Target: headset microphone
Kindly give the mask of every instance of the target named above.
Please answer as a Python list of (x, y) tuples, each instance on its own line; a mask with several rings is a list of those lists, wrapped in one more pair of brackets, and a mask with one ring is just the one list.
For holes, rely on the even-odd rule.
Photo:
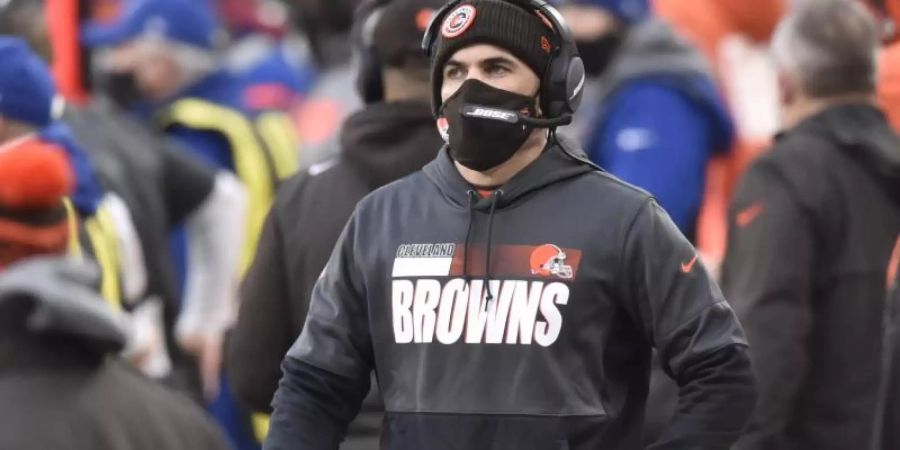
[(537, 128), (551, 128), (563, 126), (571, 124), (573, 118), (571, 114), (564, 114), (560, 116), (552, 118), (541, 118), (521, 117), (520, 119), (521, 123)]
[(489, 106), (469, 104), (462, 105), (461, 114), (466, 117), (498, 121), (514, 124), (520, 123), (537, 128), (551, 128), (570, 124), (572, 120), (572, 114), (564, 114), (558, 117), (548, 118), (536, 118), (528, 116), (512, 110), (498, 108)]

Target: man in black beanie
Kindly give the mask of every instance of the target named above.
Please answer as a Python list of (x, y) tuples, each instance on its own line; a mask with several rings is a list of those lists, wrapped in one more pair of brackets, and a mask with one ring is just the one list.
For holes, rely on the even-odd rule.
[(754, 408), (755, 384), (741, 327), (688, 241), (650, 195), (618, 180), (585, 161), (571, 144), (556, 137), (553, 128), (568, 121), (576, 108), (584, 70), (557, 12), (538, 1), (462, 0), (446, 6), (429, 27), (424, 44), (432, 55), (433, 114), (448, 143), (424, 169), (374, 192), (358, 203), (314, 289), (302, 333), (285, 358), (266, 449), (336, 450), (369, 387), (370, 373), (375, 372), (385, 405), (381, 447), (390, 450), (633, 450), (640, 444), (652, 349), (656, 347), (666, 370), (679, 384), (679, 410), (653, 449), (727, 449), (737, 438)]
[[(349, 117), (343, 124), (338, 155), (317, 164), (290, 179), (281, 187), (263, 229), (254, 262), (245, 277), (241, 290), (241, 306), (237, 322), (229, 339), (227, 367), (232, 387), (238, 399), (254, 411), (270, 414), (270, 404), (281, 376), (280, 363), (302, 329), (312, 289), (326, 263), (343, 226), (351, 215), (357, 202), (370, 192), (420, 169), (435, 156), (441, 142), (430, 112), (429, 65), (419, 47), (420, 37), (431, 16), (441, 5), (440, 0), (392, 0), (381, 6), (373, 5), (357, 15), (356, 35), (361, 65), (358, 82), (360, 94), (367, 103), (365, 108)], [(383, 409), (376, 391), (364, 404), (362, 412), (350, 428), (345, 450), (377, 450)]]

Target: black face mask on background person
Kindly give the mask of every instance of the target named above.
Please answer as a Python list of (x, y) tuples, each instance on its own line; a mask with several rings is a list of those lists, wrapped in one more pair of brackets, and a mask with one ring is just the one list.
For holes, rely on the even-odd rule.
[(109, 72), (103, 75), (102, 88), (105, 93), (115, 104), (124, 109), (129, 109), (141, 100), (141, 95), (139, 90), (133, 73), (129, 72)]
[(464, 82), (458, 90), (443, 103), (438, 121), (441, 133), (449, 143), (449, 152), (453, 160), (470, 169), (478, 171), (486, 171), (499, 165), (511, 158), (521, 147), (532, 133), (533, 127), (522, 123), (517, 118), (509, 117), (513, 112), (529, 117), (534, 117), (536, 101), (535, 97), (526, 96), (495, 88), (478, 80), (472, 79)]
[(609, 66), (621, 45), (623, 38), (623, 32), (613, 32), (600, 37), (591, 41), (576, 41), (578, 51), (584, 63), (585, 71), (588, 76), (598, 76), (603, 74)]

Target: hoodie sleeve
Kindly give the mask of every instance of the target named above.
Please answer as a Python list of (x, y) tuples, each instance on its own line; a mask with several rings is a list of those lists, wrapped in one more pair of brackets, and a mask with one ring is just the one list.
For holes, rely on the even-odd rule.
[(238, 399), (255, 411), (270, 413), (272, 398), (282, 374), (280, 364), (296, 335), (292, 330), (289, 312), (291, 280), (286, 269), (284, 250), (286, 243), (281, 219), (282, 203), (275, 202), (261, 232), (254, 261), (244, 278), (240, 290), (241, 303), (236, 323), (228, 340), (228, 373), (233, 390)]
[(184, 127), (177, 126), (170, 128), (167, 132), (168, 137), (172, 139), (176, 144), (184, 148), (191, 154), (197, 157), (202, 161), (215, 167), (221, 169), (234, 170), (234, 166), (230, 144), (224, 136), (218, 133), (208, 131), (191, 129)]
[(714, 152), (729, 150), (733, 137), (733, 127), (712, 87), (700, 82), (689, 85), (695, 94), (691, 96), (681, 92), (675, 87), (649, 81), (631, 83), (623, 88), (612, 99), (595, 139), (588, 146), (590, 158), (621, 179), (645, 189), (655, 196), (685, 235), (691, 235), (701, 206), (705, 185), (705, 176), (708, 160)]
[(750, 418), (755, 400), (755, 382), (742, 330), (733, 312), (699, 260), (697, 253), (655, 201), (650, 199), (639, 211), (633, 222), (624, 247), (623, 279), (627, 280), (626, 294), (630, 311), (644, 333), (658, 351), (664, 370), (680, 386), (677, 411), (660, 438), (650, 449), (726, 449), (736, 440)]
[(818, 234), (800, 201), (793, 194), (785, 180), (773, 166), (758, 161), (746, 174), (736, 194), (729, 220), (729, 244), (723, 267), (723, 288), (746, 328), (759, 379), (760, 396), (755, 416), (750, 428), (739, 444), (740, 449), (778, 450), (791, 448), (783, 439), (783, 433), (793, 414), (793, 406), (809, 366), (809, 340), (813, 327), (812, 282), (813, 276), (815, 238)]
[(374, 361), (362, 273), (356, 261), (356, 215), (354, 214), (338, 241), (329, 261), (313, 290), (309, 311), (302, 333), (286, 356), (282, 366), (284, 374), (274, 398), (270, 432), (264, 448), (268, 450), (283, 449), (336, 450), (346, 433), (347, 427), (358, 412), (370, 385), (370, 376)]
[(175, 148), (170, 139), (166, 145), (161, 147), (163, 169), (164, 199), (168, 214), (168, 227), (174, 227), (181, 223), (192, 213), (203, 205), (215, 188), (216, 178), (216, 171), (211, 168), (179, 147)]
[(70, 198), (78, 211), (85, 215), (93, 215), (96, 211), (103, 196), (103, 188), (91, 157), (83, 147), (77, 141), (69, 125), (61, 121), (57, 121), (40, 132), (42, 138), (59, 145), (66, 151), (70, 164), (75, 176), (75, 187)]

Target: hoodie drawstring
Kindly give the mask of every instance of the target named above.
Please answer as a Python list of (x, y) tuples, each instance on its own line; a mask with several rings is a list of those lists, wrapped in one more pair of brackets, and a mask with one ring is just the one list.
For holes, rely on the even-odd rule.
[[(492, 251), (492, 240), (494, 217), (499, 198), (503, 195), (503, 191), (498, 189), (494, 191), (491, 197), (491, 204), (489, 212), (487, 244), (484, 274), (482, 278), (487, 293), (486, 297), (485, 308), (494, 297), (490, 284)], [(473, 212), (475, 203), (480, 197), (474, 190), (467, 190), (468, 204), (468, 224), (464, 244), (463, 276), (466, 282), (472, 281), (469, 272), (469, 261), (471, 237), (474, 220)]]
[(470, 276), (468, 271), (470, 239), (473, 223), (473, 207), (477, 198), (477, 193), (473, 190), (467, 190), (468, 204), (468, 224), (464, 244), (463, 276), (466, 282), (470, 282)]
[(495, 212), (499, 197), (503, 194), (503, 190), (497, 189), (492, 195), (492, 199), (488, 222), (488, 229), (487, 244), (484, 281), (487, 291), (485, 306), (486, 308), (490, 301), (494, 298), (492, 290), (490, 286), (491, 268), (492, 244), (493, 225)]

